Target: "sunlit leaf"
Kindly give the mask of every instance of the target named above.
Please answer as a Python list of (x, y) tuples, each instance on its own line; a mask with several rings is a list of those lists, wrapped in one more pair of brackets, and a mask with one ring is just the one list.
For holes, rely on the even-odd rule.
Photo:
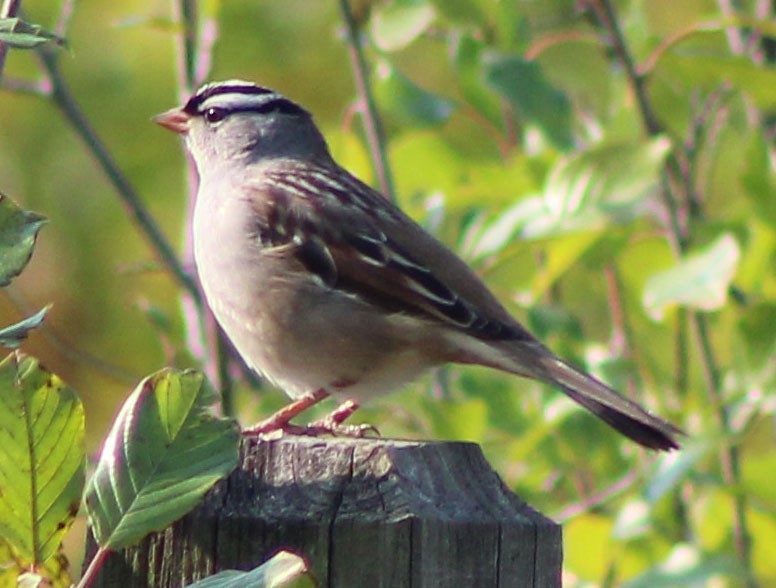
[(773, 196), (776, 191), (776, 177), (770, 157), (770, 151), (771, 147), (763, 134), (757, 133), (746, 147), (746, 156), (744, 160), (744, 168), (741, 175), (741, 183), (756, 212), (759, 220), (769, 225), (772, 229), (776, 229), (776, 206), (773, 206)]
[(419, 127), (434, 126), (442, 123), (448, 119), (454, 109), (452, 103), (419, 87), (392, 66), (387, 61), (383, 61), (378, 64), (375, 89), (375, 95), (381, 105), (381, 109), (389, 113), (405, 125)]
[(545, 262), (531, 285), (532, 299), (537, 299), (556, 283), (558, 279), (572, 267), (599, 238), (599, 234), (595, 232), (581, 232), (555, 238), (546, 248)]
[(435, 403), (428, 411), (435, 439), (465, 440), (478, 442), (482, 440), (488, 425), (488, 406), (480, 399), (475, 398), (470, 400), (444, 402), (437, 399), (424, 399), (425, 403)]
[(370, 21), (370, 30), (375, 43), (382, 51), (394, 51), (404, 48), (425, 32), (434, 19), (434, 8), (430, 3), (424, 0), (395, 0), (391, 2), (377, 5)]
[(58, 45), (64, 45), (65, 41), (56, 35), (45, 30), (41, 26), (27, 22), (19, 18), (0, 18), (0, 42), (7, 43), (10, 47), (25, 49), (31, 49), (43, 44), (52, 42)]
[(688, 544), (678, 544), (672, 551), (670, 555), (663, 564), (631, 580), (620, 584), (621, 588), (673, 588), (706, 585), (715, 577), (741, 578), (742, 571), (732, 557), (721, 556), (717, 557), (706, 557), (695, 547)]
[(749, 95), (759, 108), (768, 109), (776, 108), (776, 72), (772, 68), (764, 67), (744, 57), (735, 57), (728, 54), (710, 55), (697, 52), (666, 53), (661, 59), (661, 76), (670, 71), (671, 77), (686, 83), (691, 83), (694, 88), (703, 89), (709, 92), (714, 91), (725, 84)]
[(194, 508), (214, 483), (228, 474), (236, 466), (239, 432), (234, 422), (216, 419), (208, 412), (216, 396), (201, 374), (191, 371), (180, 372), (166, 368), (142, 381), (123, 405), (104, 444), (96, 471), (87, 488), (85, 503), (95, 538), (102, 548), (115, 549), (133, 544), (149, 533), (164, 528)]
[(259, 567), (246, 572), (231, 570), (224, 571), (189, 585), (189, 588), (294, 588), (312, 587), (315, 585), (310, 577), (306, 575), (307, 565), (302, 557), (287, 551), (281, 551)]
[(15, 352), (0, 362), (0, 489), (0, 534), (9, 544), (19, 559), (29, 565), (42, 564), (58, 550), (62, 537), (71, 524), (78, 509), (84, 481), (84, 411), (78, 396), (56, 376), (43, 369), (34, 358)]
[(604, 143), (562, 159), (550, 174), (546, 182), (543, 195), (546, 205), (556, 218), (572, 219), (593, 211), (615, 217), (629, 218), (634, 215), (634, 208), (653, 192), (658, 183), (660, 171), (671, 148), (671, 142), (665, 138), (658, 137), (647, 141)]
[(740, 256), (740, 248), (734, 236), (730, 234), (723, 234), (715, 241), (706, 247), (690, 254), (671, 268), (650, 277), (645, 287), (643, 298), (643, 306), (654, 320), (660, 321), (669, 307), (679, 305), (698, 310), (710, 311), (721, 307), (725, 302), (731, 281), (735, 273)]
[(50, 307), (46, 306), (35, 314), (19, 322), (4, 328), (0, 329), (0, 345), (12, 348), (17, 348), (28, 335), (30, 331), (41, 325)]
[(497, 93), (484, 84), (484, 78), (482, 57), (486, 47), (485, 43), (467, 34), (461, 34), (455, 41), (452, 58), (455, 68), (457, 84), (466, 102), (493, 125), (500, 129), (503, 125), (503, 113)]
[(717, 444), (709, 440), (699, 439), (693, 439), (687, 442), (682, 442), (682, 450), (661, 455), (654, 471), (650, 474), (644, 493), (645, 499), (652, 503), (656, 502), (673, 489), (684, 479), (688, 472), (697, 465), (699, 461), (717, 448)]
[(453, 22), (462, 24), (467, 28), (485, 25), (487, 20), (486, 8), (489, 8), (489, 0), (430, 0), (440, 15), (441, 15)]
[(573, 145), (570, 101), (565, 94), (551, 85), (547, 80), (539, 64), (531, 61), (527, 61), (515, 56), (494, 57), (486, 66), (485, 75), (486, 82), (507, 100), (524, 121), (535, 125), (560, 149), (569, 150)]
[(603, 577), (606, 570), (607, 562), (616, 546), (611, 542), (612, 521), (607, 517), (592, 513), (586, 513), (569, 521), (564, 524), (564, 541), (578, 547), (573, 551), (564, 555), (564, 565), (570, 567), (586, 577)]
[(612, 530), (612, 536), (620, 540), (631, 539), (645, 535), (650, 529), (650, 504), (646, 501), (638, 498), (627, 501), (622, 507), (619, 512)]
[(561, 159), (547, 178), (542, 194), (523, 198), (507, 209), (484, 230), (475, 249), (477, 255), (486, 255), (500, 249), (507, 242), (517, 238), (533, 238), (556, 237), (582, 231), (597, 231), (613, 224), (624, 224), (644, 214), (644, 201), (653, 194), (658, 184), (660, 170), (670, 149), (670, 142), (662, 137), (646, 141), (603, 144)]
[(37, 233), (46, 221), (45, 218), (36, 213), (24, 210), (19, 207), (9, 198), (0, 193), (0, 286), (5, 286), (10, 283), (11, 279), (20, 273), (31, 257)]

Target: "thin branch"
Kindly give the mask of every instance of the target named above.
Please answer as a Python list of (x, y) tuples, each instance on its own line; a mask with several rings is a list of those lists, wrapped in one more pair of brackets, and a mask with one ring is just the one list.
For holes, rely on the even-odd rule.
[(198, 18), (197, 3), (192, 0), (177, 0), (172, 3), (177, 8), (179, 21), (181, 25), (181, 33), (178, 37), (179, 87), (181, 101), (193, 92), (196, 82), (198, 33), (197, 28)]
[(598, 0), (592, 3), (596, 6), (601, 23), (610, 36), (610, 43), (624, 68), (627, 77), (630, 82), (640, 109), (645, 127), (650, 135), (656, 135), (662, 132), (662, 128), (652, 108), (646, 93), (645, 82), (646, 78), (639, 73), (627, 45), (612, 4), (610, 0)]
[[(628, 361), (636, 363), (636, 354), (632, 342), (632, 334), (627, 319), (627, 313), (625, 312), (621, 284), (617, 267), (613, 264), (609, 264), (604, 269), (604, 274), (613, 330), (611, 338), (611, 355), (615, 357), (621, 357)], [(628, 396), (635, 397), (636, 389), (640, 383), (637, 371), (627, 381)]]
[[(45, 320), (35, 331), (45, 338), (56, 351), (71, 362), (87, 366), (118, 382), (128, 385), (133, 385), (139, 380), (141, 376), (117, 365), (106, 361), (101, 358), (82, 349), (65, 335), (60, 334), (57, 329), (53, 327), (49, 321)], [(36, 310), (26, 300), (21, 292), (13, 284), (2, 289), (2, 293), (19, 313), (21, 317), (28, 317)]]
[[(184, 319), (187, 326), (187, 345), (192, 354), (200, 359), (209, 379), (221, 394), (221, 412), (227, 416), (233, 416), (234, 405), (233, 396), (234, 383), (229, 368), (230, 348), (224, 340), (225, 335), (217, 327), (212, 313), (202, 305), (198, 305), (188, 296), (182, 302)], [(200, 35), (200, 25), (198, 3), (194, 0), (173, 0), (173, 9), (176, 19), (181, 25), (181, 33), (177, 38), (178, 93), (180, 102), (187, 100), (194, 90), (209, 73), (210, 53), (217, 34), (217, 26), (210, 22), (205, 35)], [(184, 260), (187, 265), (194, 265), (192, 223), (198, 183), (198, 177), (194, 163), (187, 152), (186, 156), (187, 200), (186, 220), (183, 239)]]
[(70, 23), (74, 14), (75, 4), (75, 0), (64, 0), (54, 32), (56, 36), (62, 39), (66, 38)]
[(110, 553), (110, 550), (100, 546), (89, 563), (76, 588), (90, 588), (96, 580), (100, 571), (104, 564), (106, 559)]
[(628, 490), (635, 482), (640, 477), (636, 470), (631, 470), (618, 480), (603, 489), (588, 495), (582, 500), (567, 506), (552, 515), (552, 519), (560, 523), (590, 511), (596, 507), (609, 501), (614, 497)]
[(359, 35), (358, 26), (355, 20), (348, 0), (340, 0), (340, 6), (347, 34), (347, 40), (357, 92), (360, 98), (361, 109), (367, 139), (373, 164), (381, 191), (391, 201), (395, 201), (394, 183), (389, 168), (386, 150), (384, 131), (372, 95), (368, 80), (368, 72)]
[[(735, 26), (730, 26), (725, 29), (727, 39), (732, 52), (736, 55), (741, 55), (745, 52), (746, 45), (743, 34), (740, 28)], [(722, 14), (732, 20), (736, 13), (732, 0), (718, 0), (718, 5)]]
[(68, 88), (59, 70), (54, 52), (45, 46), (37, 49), (37, 54), (51, 86), (51, 96), (57, 106), (96, 159), (115, 189), (127, 212), (148, 240), (162, 263), (196, 300), (200, 299), (195, 282), (185, 270), (160, 229), (145, 207), (134, 188), (118, 166), (110, 153), (86, 117)]
[[(720, 455), (721, 466), (723, 478), (729, 487), (734, 488), (740, 484), (741, 476), (739, 447), (731, 438), (732, 429), (728, 413), (721, 390), (720, 374), (713, 354), (705, 315), (699, 312), (691, 312), (690, 321), (702, 360), (703, 373), (710, 400), (714, 408), (718, 426), (725, 438), (725, 444)], [(734, 522), (733, 528), (736, 550), (747, 572), (746, 585), (752, 588), (758, 586), (751, 564), (751, 539), (747, 519), (747, 498), (742, 492), (733, 491)]]

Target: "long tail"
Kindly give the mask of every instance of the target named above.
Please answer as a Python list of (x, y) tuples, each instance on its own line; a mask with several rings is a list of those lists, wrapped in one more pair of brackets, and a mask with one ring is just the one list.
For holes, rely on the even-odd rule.
[[(519, 369), (509, 370), (521, 375), (528, 375), (559, 388), (572, 399), (600, 418), (619, 432), (645, 447), (660, 450), (670, 450), (679, 448), (677, 437), (683, 434), (681, 430), (670, 423), (651, 414), (640, 406), (590, 375), (574, 367), (542, 347), (527, 350), (522, 345)], [(526, 361), (526, 352), (533, 356), (530, 362)]]

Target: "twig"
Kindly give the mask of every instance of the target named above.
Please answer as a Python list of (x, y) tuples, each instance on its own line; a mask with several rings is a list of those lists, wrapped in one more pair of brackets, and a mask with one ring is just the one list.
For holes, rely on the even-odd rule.
[(58, 20), (54, 30), (55, 35), (64, 40), (67, 36), (67, 31), (74, 13), (75, 4), (75, 0), (64, 0), (63, 4), (61, 8)]
[(581, 501), (568, 505), (562, 510), (552, 515), (552, 519), (560, 523), (579, 515), (589, 511), (599, 505), (605, 503), (615, 496), (624, 492), (633, 485), (638, 477), (636, 470), (631, 470), (624, 476), (607, 487), (603, 489), (588, 495)]
[[(741, 479), (739, 449), (735, 441), (730, 439), (732, 429), (727, 409), (720, 388), (720, 375), (711, 345), (705, 315), (693, 311), (690, 315), (690, 324), (697, 342), (706, 386), (715, 411), (718, 426), (725, 438), (725, 444), (721, 452), (720, 457), (723, 478), (729, 487), (737, 489)], [(732, 494), (734, 510), (734, 521), (733, 528), (736, 550), (747, 573), (746, 585), (752, 588), (758, 586), (751, 564), (751, 538), (748, 527), (747, 516), (747, 499), (743, 493), (734, 490)]]
[(395, 201), (394, 183), (390, 171), (386, 151), (384, 134), (381, 123), (368, 82), (368, 72), (359, 36), (359, 32), (348, 0), (340, 0), (340, 6), (347, 34), (347, 40), (351, 59), (356, 88), (360, 98), (362, 115), (367, 139), (373, 164), (381, 191), (391, 201)]
[(198, 34), (197, 29), (198, 18), (197, 3), (192, 0), (174, 0), (173, 5), (177, 12), (178, 19), (181, 25), (181, 33), (178, 37), (178, 57), (179, 97), (181, 101), (191, 94), (196, 83)]
[[(200, 358), (208, 377), (221, 394), (221, 412), (227, 416), (233, 416), (233, 397), (234, 383), (229, 369), (230, 349), (223, 339), (225, 335), (217, 328), (211, 312), (202, 305), (193, 304), (191, 299), (183, 298), (183, 309), (184, 319), (187, 325), (187, 345), (194, 356)], [(216, 37), (217, 26), (211, 22), (204, 40), (200, 36), (198, 4), (193, 0), (173, 0), (173, 10), (183, 32), (177, 37), (178, 89), (179, 101), (184, 102), (209, 72), (210, 52)], [(184, 262), (193, 266), (193, 243), (192, 224), (198, 181), (195, 164), (187, 154), (187, 207), (184, 234)]]
[[(635, 361), (635, 353), (631, 341), (631, 336), (626, 313), (623, 307), (623, 299), (618, 271), (614, 264), (609, 264), (604, 269), (604, 274), (613, 328), (611, 340), (611, 356), (621, 357), (629, 361)], [(628, 393), (632, 398), (635, 394), (637, 383), (637, 375), (628, 378), (627, 385)]]
[[(726, 34), (730, 48), (735, 55), (741, 55), (744, 53), (746, 44), (742, 32), (738, 27), (730, 26), (725, 29)], [(735, 14), (735, 9), (732, 2), (729, 0), (718, 0), (718, 3), (720, 10), (725, 17), (732, 18)]]
[(645, 85), (646, 78), (639, 73), (630, 52), (627, 47), (623, 34), (615, 15), (614, 8), (610, 0), (596, 0), (592, 3), (597, 9), (598, 15), (604, 28), (611, 36), (610, 42), (621, 63), (625, 69), (625, 73), (633, 88), (642, 116), (645, 127), (650, 135), (658, 135), (662, 129), (647, 97)]
[[(64, 336), (46, 319), (35, 331), (43, 336), (55, 350), (70, 361), (91, 367), (118, 382), (128, 385), (133, 385), (140, 379), (139, 375), (117, 365), (106, 361), (80, 348), (74, 342), (69, 340), (67, 336)], [(35, 309), (27, 302), (21, 292), (13, 284), (2, 289), (3, 294), (22, 316), (30, 316)]]
[(115, 162), (112, 156), (80, 108), (67, 86), (59, 70), (54, 53), (47, 46), (42, 46), (36, 52), (51, 85), (51, 96), (57, 106), (96, 159), (115, 189), (126, 211), (146, 237), (162, 263), (194, 298), (199, 301), (200, 297), (194, 280), (184, 269), (172, 248), (142, 202), (134, 188)]

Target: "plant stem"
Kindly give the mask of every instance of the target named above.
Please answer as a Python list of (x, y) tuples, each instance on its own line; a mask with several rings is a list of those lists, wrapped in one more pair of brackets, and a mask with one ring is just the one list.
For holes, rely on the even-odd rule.
[[(729, 417), (720, 388), (720, 376), (710, 342), (706, 317), (701, 312), (690, 312), (690, 321), (702, 360), (703, 373), (709, 395), (714, 408), (718, 426), (725, 438), (724, 445), (721, 451), (720, 458), (723, 479), (728, 487), (735, 488), (740, 484), (741, 477), (739, 448), (731, 438), (732, 430)], [(743, 492), (732, 491), (734, 515), (733, 531), (736, 550), (747, 574), (746, 585), (751, 588), (758, 586), (751, 564), (751, 539), (747, 519), (747, 501)]]
[(191, 295), (199, 302), (200, 298), (195, 282), (185, 270), (160, 229), (142, 202), (134, 188), (123, 173), (71, 94), (58, 68), (55, 54), (45, 45), (36, 51), (51, 86), (51, 96), (57, 106), (96, 159), (115, 189), (127, 213), (131, 217), (150, 243), (162, 263)]
[[(225, 335), (217, 328), (212, 313), (202, 305), (194, 305), (190, 298), (184, 297), (183, 308), (184, 319), (187, 325), (187, 344), (194, 356), (200, 358), (208, 377), (221, 395), (221, 411), (225, 416), (234, 417), (234, 384), (229, 367), (230, 358), (229, 347), (224, 340)], [(177, 19), (181, 24), (181, 34), (177, 36), (178, 74), (178, 95), (181, 102), (185, 101), (204, 77), (209, 73), (210, 51), (213, 39), (201, 43), (198, 5), (194, 0), (173, 0), (173, 10)], [(187, 206), (183, 240), (184, 260), (187, 265), (194, 265), (192, 224), (198, 181), (196, 169), (191, 157), (186, 154)]]
[(373, 164), (380, 188), (385, 197), (395, 202), (394, 182), (389, 168), (385, 144), (385, 136), (369, 85), (368, 78), (368, 72), (359, 35), (358, 27), (356, 23), (348, 0), (340, 0), (340, 6), (347, 34), (347, 41), (353, 69), (354, 78), (361, 105), (360, 109), (364, 123), (366, 135)]
[(110, 552), (109, 550), (100, 546), (94, 555), (76, 587), (77, 588), (87, 588), (93, 584), (96, 579), (103, 564)]

